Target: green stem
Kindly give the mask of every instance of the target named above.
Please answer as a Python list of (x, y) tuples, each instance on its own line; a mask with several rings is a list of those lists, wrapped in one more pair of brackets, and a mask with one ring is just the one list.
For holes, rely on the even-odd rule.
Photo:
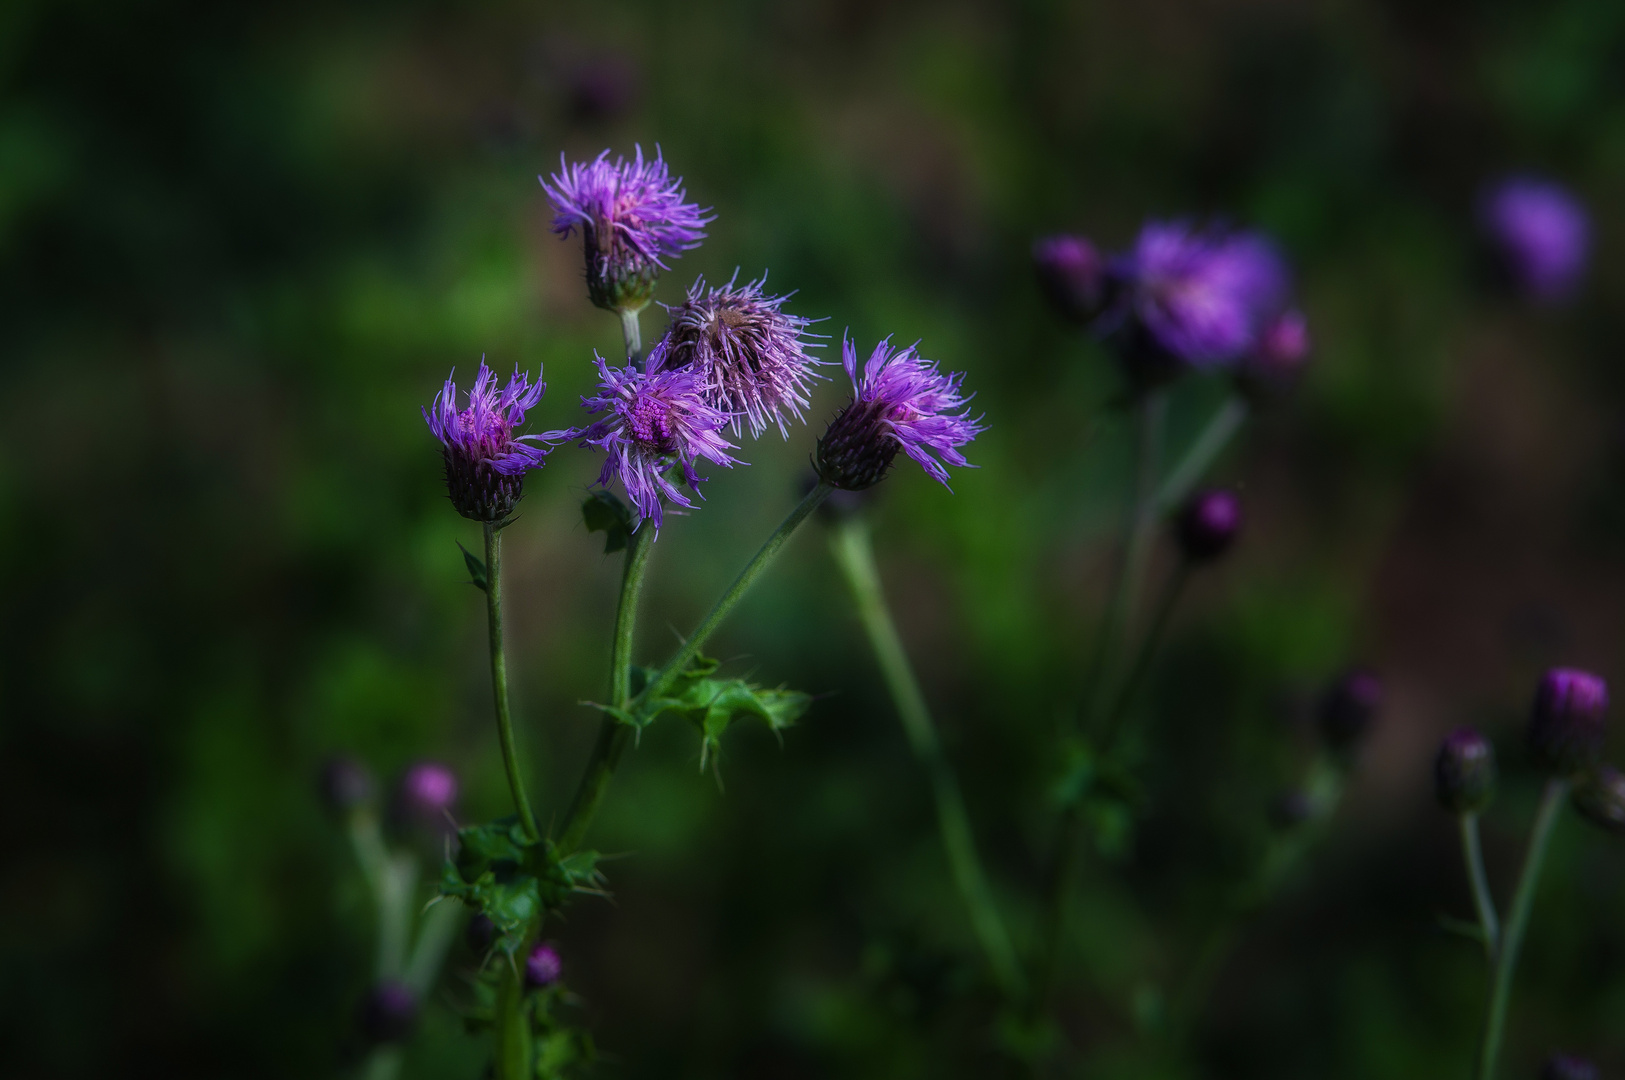
[(509, 786), (522, 825), (527, 835), (534, 840), (540, 837), (521, 774), (511, 721), (503, 636), (503, 622), (501, 598), (501, 535), (499, 529), (487, 521), (484, 527), (486, 566), (486, 586), (492, 681), (499, 738)]
[(409, 911), (412, 892), (417, 880), (417, 861), (410, 855), (394, 856), (384, 842), (377, 816), (369, 808), (355, 810), (350, 819), (350, 837), (353, 849), (376, 906), (378, 918), (375, 977), (381, 980), (398, 976), (404, 963), (409, 929)]
[(995, 905), (974, 840), (962, 794), (895, 625), (887, 607), (867, 527), (861, 520), (851, 519), (838, 526), (831, 539), (831, 548), (852, 592), (858, 613), (877, 659), (912, 750), (927, 773), (933, 793), (941, 837), (953, 878), (998, 987), (1009, 997), (1020, 997), (1023, 981), (1007, 931)]
[(1164, 512), (1170, 511), (1184, 501), (1206, 473), (1214, 460), (1228, 444), (1245, 421), (1249, 413), (1248, 399), (1238, 393), (1228, 398), (1218, 409), (1158, 490), (1157, 505)]
[(1046, 1008), (1058, 974), (1061, 948), (1067, 936), (1069, 901), (1078, 864), (1077, 853), (1081, 812), (1078, 802), (1072, 801), (1065, 806), (1058, 822), (1044, 892), (1043, 925), (1033, 963), (1033, 992), (1030, 1010), (1034, 1017)]
[(1569, 788), (1569, 781), (1555, 778), (1547, 781), (1540, 802), (1523, 866), (1508, 916), (1494, 970), (1492, 988), (1474, 1074), (1477, 1080), (1493, 1080), (1504, 1029), (1512, 982), (1550, 837)]
[(423, 914), (423, 922), (402, 979), (421, 996), (426, 995), (433, 986), (462, 919), (465, 910), (462, 902), (450, 897), (438, 897)]
[(623, 310), (619, 312), (628, 363), (635, 363), (640, 359), (642, 351), (639, 317), (640, 310)]
[(1144, 681), (1161, 644), (1191, 573), (1192, 565), (1189, 560), (1182, 559), (1165, 586), (1150, 627), (1109, 711), (1105, 717), (1100, 745), (1102, 756), (1109, 755), (1122, 733), (1129, 707)]
[(1494, 964), (1499, 945), (1499, 925), (1494, 902), (1488, 883), (1482, 856), (1477, 813), (1465, 813), (1458, 816), (1464, 860), (1483, 937), (1487, 960)]
[[(526, 996), (522, 971), (510, 956), (500, 961), (504, 969), (498, 991), (496, 1005), (494, 1080), (533, 1080), (531, 1027), (526, 1012)], [(521, 955), (528, 955), (529, 943)]]

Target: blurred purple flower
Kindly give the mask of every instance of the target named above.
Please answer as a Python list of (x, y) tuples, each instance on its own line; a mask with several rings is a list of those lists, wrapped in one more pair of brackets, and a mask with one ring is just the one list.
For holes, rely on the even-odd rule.
[(513, 431), (524, 422), (525, 411), (538, 403), (545, 390), (545, 383), (529, 384), (527, 375), (516, 370), (506, 388), (498, 391), (496, 378), (482, 359), (474, 384), (469, 392), (467, 408), (458, 411), (454, 372), (423, 416), (433, 434), (442, 443), (448, 494), (455, 508), (465, 517), (484, 522), (498, 522), (509, 514), (522, 496), (524, 472), (542, 466), (550, 448), (541, 444), (550, 441), (550, 435), (515, 435)]
[(1033, 244), (1033, 259), (1040, 286), (1051, 303), (1064, 318), (1080, 323), (1086, 323), (1099, 313), (1105, 292), (1105, 264), (1100, 254), (1090, 241), (1080, 236), (1061, 234), (1041, 238)]
[(581, 446), (602, 449), (607, 456), (597, 483), (606, 486), (618, 478), (634, 505), (635, 525), (650, 518), (658, 531), (663, 521), (662, 495), (684, 509), (694, 506), (665, 473), (675, 464), (680, 465), (685, 483), (698, 495), (698, 484), (704, 481), (693, 468), (699, 457), (730, 468), (739, 461), (728, 453), (737, 448), (719, 434), (731, 416), (705, 402), (705, 376), (693, 369), (664, 369), (668, 340), (663, 337), (650, 352), (645, 370), (633, 365), (615, 369), (595, 355), (600, 377), (599, 394), (582, 398), (582, 405), (592, 414), (606, 413), (605, 417), (569, 435), (581, 438)]
[(1563, 775), (1572, 775), (1594, 764), (1600, 756), (1606, 736), (1606, 714), (1609, 702), (1607, 684), (1601, 677), (1579, 669), (1557, 668), (1548, 671), (1539, 683), (1528, 732), (1529, 745), (1542, 769)]
[(819, 363), (805, 351), (817, 345), (804, 340), (812, 320), (781, 311), (788, 296), (768, 296), (762, 289), (766, 277), (739, 287), (732, 278), (725, 286), (707, 291), (702, 277), (691, 288), (684, 303), (670, 308), (671, 320), (661, 364), (665, 369), (689, 369), (700, 375), (707, 403), (730, 415), (734, 435), (739, 435), (747, 422), (753, 437), (759, 437), (772, 421), (787, 438), (786, 413), (800, 420), (809, 403), (808, 394)]
[(363, 1035), (372, 1043), (405, 1043), (416, 1027), (420, 1008), (417, 994), (405, 983), (395, 979), (385, 979), (372, 987), (362, 1003), (358, 1019)]
[(880, 342), (859, 374), (855, 348), (851, 340), (842, 340), (843, 365), (854, 386), (854, 400), (831, 422), (817, 446), (816, 463), (821, 480), (843, 490), (863, 490), (882, 480), (899, 450), (914, 460), (934, 479), (948, 487), (948, 473), (942, 462), (959, 467), (972, 467), (958, 448), (972, 441), (986, 427), (969, 416), (968, 399), (961, 393), (962, 373), (941, 374), (936, 363), (919, 357), (915, 345), (894, 351), (888, 338)]
[(1511, 176), (1499, 180), (1486, 187), (1478, 206), (1479, 224), (1514, 286), (1538, 301), (1556, 301), (1574, 292), (1586, 267), (1591, 238), (1589, 215), (1579, 200), (1564, 185), (1531, 176)]
[(396, 795), (397, 805), (403, 815), (417, 822), (436, 825), (444, 822), (445, 816), (457, 798), (459, 787), (457, 777), (450, 767), (435, 761), (423, 761), (410, 766), (402, 776)]
[(1233, 543), (1242, 523), (1242, 510), (1239, 498), (1234, 492), (1223, 489), (1210, 489), (1196, 494), (1186, 503), (1177, 521), (1176, 534), (1182, 554), (1192, 562), (1208, 562), (1223, 554)]
[(538, 943), (525, 960), (525, 981), (531, 988), (541, 988), (550, 985), (558, 980), (562, 973), (562, 960), (554, 947), (548, 943)]
[(659, 270), (669, 269), (666, 260), (698, 246), (705, 236), (703, 227), (714, 218), (694, 203), (687, 202), (681, 178), (672, 178), (657, 146), (656, 158), (646, 162), (639, 146), (631, 163), (619, 156), (611, 163), (607, 149), (589, 164), (568, 164), (561, 155), (561, 170), (549, 178), (538, 177), (554, 208), (553, 231), (564, 237), (582, 230), (589, 293), (595, 305), (612, 310), (639, 310), (648, 303)]

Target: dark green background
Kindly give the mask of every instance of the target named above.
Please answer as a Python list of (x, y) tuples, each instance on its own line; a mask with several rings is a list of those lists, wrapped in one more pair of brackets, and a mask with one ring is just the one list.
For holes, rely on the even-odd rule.
[[(315, 1076), (341, 1072), (369, 962), (369, 913), (341, 836), (315, 803), (312, 776), (326, 754), (349, 750), (387, 774), (424, 755), (456, 765), (470, 819), (506, 810), (484, 671), (484, 616), (454, 544), (479, 538), (444, 502), (435, 448), (418, 415), (451, 366), (547, 367), (538, 428), (577, 423), (593, 352), (618, 348), (616, 322), (585, 301), (577, 245), (552, 238), (536, 174), (571, 156), (657, 144), (718, 222), (660, 286), (668, 303), (695, 277), (762, 272), (828, 333), (911, 342), (966, 378), (990, 424), (949, 495), (905, 463), (881, 490), (875, 524), (888, 590), (961, 774), (1008, 916), (1025, 942), (1052, 819), (1053, 733), (1076, 685), (1103, 588), (1125, 456), (1106, 356), (1041, 306), (1026, 255), (1035, 234), (1070, 227), (1122, 246), (1147, 215), (1208, 215), (1273, 230), (1293, 258), (1318, 350), (1299, 394), (1249, 430), (1218, 472), (1243, 487), (1251, 517), (1241, 549), (1195, 588), (1154, 682), (1145, 820), (1124, 851), (1089, 858), (1060, 1015), (1074, 1066), (1095, 1077), (1465, 1077), (1483, 989), (1480, 957), (1435, 920), (1469, 913), (1449, 820), (1429, 804), (1430, 753), (1450, 724), (1482, 722), (1501, 746), (1506, 782), (1486, 825), (1491, 878), (1507, 894), (1537, 785), (1519, 750), (1521, 714), (1541, 666), (1562, 660), (1625, 676), (1625, 386), (1619, 352), (1625, 283), (1625, 8), (1614, 2), (725, 3), (644, 4), (0, 3), (0, 552), (0, 1049), (8, 1076)], [(608, 865), (615, 902), (581, 901), (556, 934), (612, 1077), (932, 1077), (997, 1075), (992, 1003), (935, 838), (927, 795), (816, 529), (808, 529), (714, 645), (738, 669), (822, 695), (782, 747), (754, 728), (729, 739), (719, 786), (698, 770), (698, 739), (674, 724), (651, 731), (619, 777), (594, 842), (626, 857)], [(618, 569), (577, 517), (597, 459), (567, 447), (536, 477), (508, 543), (511, 666), (539, 813), (559, 814), (592, 738)], [(1356, 659), (1384, 673), (1391, 700), (1328, 844), (1244, 935), (1188, 1055), (1160, 1052), (1135, 1019), (1187, 966), (1215, 898), (1264, 833), (1264, 809), (1305, 760), (1304, 704), (1327, 678)], [(1625, 1071), (1625, 847), (1570, 818), (1561, 823), (1514, 1004), (1505, 1075), (1528, 1078), (1547, 1049), (1567, 1046)], [(641, 653), (658, 660), (792, 503), (813, 437), (845, 391), (820, 388), (812, 427), (746, 447), (749, 468), (712, 469), (703, 510), (667, 524), (654, 557)], [(1573, 310), (1538, 312), (1490, 292), (1475, 266), (1470, 206), (1480, 180), (1507, 167), (1539, 167), (1575, 185), (1597, 215), (1595, 272)], [(484, 1052), (437, 1006), (407, 1061), (411, 1077), (480, 1077)], [(604, 67), (629, 74), (625, 108), (584, 111), (577, 87)], [(1193, 382), (1174, 401), (1174, 438), (1187, 438), (1222, 388)]]

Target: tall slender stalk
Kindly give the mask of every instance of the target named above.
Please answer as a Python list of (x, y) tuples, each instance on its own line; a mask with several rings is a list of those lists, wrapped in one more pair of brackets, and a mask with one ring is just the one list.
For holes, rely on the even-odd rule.
[(528, 837), (535, 840), (540, 836), (524, 785), (513, 734), (506, 672), (501, 595), (501, 532), (494, 524), (487, 522), (484, 527), (486, 566), (486, 586), (492, 681), (500, 745), (510, 790), (522, 825)]
[(1171, 510), (1184, 500), (1244, 423), (1250, 410), (1247, 398), (1235, 392), (1221, 405), (1178, 463), (1170, 472), (1158, 490), (1157, 505), (1164, 512)]
[(1551, 834), (1570, 786), (1567, 780), (1554, 778), (1546, 781), (1496, 961), (1480, 1046), (1474, 1071), (1475, 1080), (1493, 1080), (1503, 1035), (1512, 982)]
[(1499, 925), (1494, 902), (1488, 883), (1483, 861), (1477, 813), (1465, 813), (1458, 816), (1464, 861), (1483, 938), (1487, 959), (1494, 964), (1499, 948)]
[(1024, 982), (1010, 939), (992, 896), (975, 843), (960, 788), (887, 605), (866, 524), (855, 517), (842, 523), (831, 536), (831, 548), (853, 594), (857, 609), (912, 750), (928, 775), (934, 799), (939, 829), (954, 881), (997, 985), (1008, 997), (1017, 998), (1024, 990)]
[(1192, 565), (1188, 559), (1182, 559), (1167, 581), (1149, 629), (1127, 674), (1123, 679), (1110, 709), (1104, 716), (1100, 744), (1102, 755), (1109, 754), (1121, 736), (1125, 717), (1159, 650), (1176, 608), (1190, 577)]

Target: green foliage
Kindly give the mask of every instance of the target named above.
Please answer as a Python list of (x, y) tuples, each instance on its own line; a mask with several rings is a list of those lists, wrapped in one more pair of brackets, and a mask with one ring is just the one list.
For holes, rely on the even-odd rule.
[(598, 853), (582, 850), (560, 857), (552, 841), (529, 839), (515, 815), (458, 830), (459, 849), (456, 857), (443, 865), (440, 894), (456, 898), (491, 920), (498, 934), (493, 950), (512, 956), (535, 932), (546, 914), (561, 909), (574, 893), (602, 894), (603, 879), (597, 870)]
[(624, 550), (631, 536), (632, 523), (630, 510), (620, 498), (610, 491), (599, 489), (591, 493), (582, 504), (582, 518), (588, 532), (603, 532), (605, 536), (604, 554), (608, 554)]
[(458, 547), (462, 552), (466, 567), (470, 575), (470, 583), (482, 592), (487, 590), (488, 584), (488, 573), (484, 561), (466, 549), (459, 542)]

